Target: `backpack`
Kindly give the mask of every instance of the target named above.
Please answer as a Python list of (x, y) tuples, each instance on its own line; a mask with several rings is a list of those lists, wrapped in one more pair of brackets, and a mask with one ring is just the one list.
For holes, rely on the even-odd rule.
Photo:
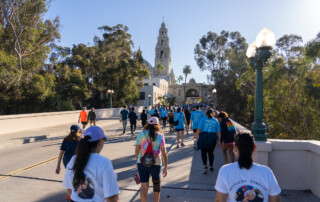
[(155, 159), (152, 152), (153, 151), (152, 147), (152, 143), (151, 140), (149, 140), (145, 134), (144, 132), (144, 134), (148, 141), (148, 145), (147, 149), (145, 153), (141, 158), (140, 160), (142, 165), (146, 167), (150, 167), (155, 163)]

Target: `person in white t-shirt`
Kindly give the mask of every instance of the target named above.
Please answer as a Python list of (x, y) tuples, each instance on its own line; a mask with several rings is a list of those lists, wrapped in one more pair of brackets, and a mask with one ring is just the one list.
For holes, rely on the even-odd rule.
[(252, 162), (252, 154), (256, 148), (253, 136), (248, 132), (242, 132), (235, 137), (235, 150), (238, 157), (238, 162), (225, 165), (220, 168), (215, 186), (216, 194), (215, 202), (280, 202), (280, 196), (281, 190), (275, 177), (272, 171), (269, 167)]
[(79, 141), (77, 148), (76, 153), (67, 165), (63, 182), (63, 186), (68, 190), (68, 194), (72, 196), (66, 198), (70, 201), (78, 201), (76, 202), (88, 201), (101, 202), (106, 200), (108, 202), (118, 202), (119, 188), (117, 182), (117, 175), (114, 171), (111, 161), (107, 158), (99, 154), (104, 146), (104, 142), (107, 137), (99, 126), (90, 126), (84, 133), (84, 138)]

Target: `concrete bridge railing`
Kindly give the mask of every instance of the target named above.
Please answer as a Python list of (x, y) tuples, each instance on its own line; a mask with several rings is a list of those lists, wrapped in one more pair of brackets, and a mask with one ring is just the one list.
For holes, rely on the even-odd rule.
[[(272, 139), (268, 139), (268, 142), (256, 142), (257, 148), (253, 155), (255, 162), (269, 166), (273, 171), (282, 189), (295, 190), (309, 190), (318, 197), (320, 197), (320, 176), (319, 172), (320, 168), (320, 141), (304, 140), (294, 140)], [(238, 131), (245, 131), (249, 130), (234, 121), (235, 126)]]
[[(0, 116), (0, 123), (1, 127), (0, 134), (5, 134), (22, 131), (33, 129), (49, 127), (65, 124), (70, 124), (77, 123), (79, 116), (80, 110), (75, 111), (54, 112), (46, 113), (36, 113), (28, 114), (12, 115), (8, 115)], [(107, 109), (95, 109), (98, 119), (103, 119), (115, 117), (119, 117), (120, 111), (124, 108), (111, 108)], [(144, 107), (136, 107), (136, 112), (142, 112)]]

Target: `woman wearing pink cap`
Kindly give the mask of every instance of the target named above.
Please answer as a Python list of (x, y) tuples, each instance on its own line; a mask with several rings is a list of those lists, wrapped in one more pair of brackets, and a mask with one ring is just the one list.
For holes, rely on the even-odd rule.
[[(152, 117), (148, 120), (148, 124), (144, 128), (144, 130), (139, 133), (136, 140), (136, 146), (135, 153), (137, 161), (137, 165), (140, 178), (141, 185), (140, 196), (141, 202), (147, 202), (148, 195), (149, 181), (150, 176), (152, 177), (154, 194), (154, 200), (157, 202), (160, 200), (160, 188), (161, 190), (160, 181), (160, 176), (162, 161), (162, 157), (164, 166), (162, 173), (165, 178), (167, 174), (167, 164), (168, 160), (166, 151), (164, 135), (162, 133), (158, 117)], [(150, 158), (151, 155), (152, 163), (147, 164), (145, 160), (148, 153)], [(153, 155), (154, 161), (152, 158)]]

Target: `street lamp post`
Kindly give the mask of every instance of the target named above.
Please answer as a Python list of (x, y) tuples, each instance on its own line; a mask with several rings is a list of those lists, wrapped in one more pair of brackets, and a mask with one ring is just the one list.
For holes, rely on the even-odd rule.
[(109, 95), (109, 105), (111, 109), (112, 107), (112, 96), (114, 92), (113, 90), (108, 89), (107, 92)]
[(149, 107), (150, 105), (151, 95), (150, 94), (148, 95), (149, 101)]
[(250, 61), (250, 65), (256, 70), (256, 79), (255, 98), (255, 102), (254, 121), (252, 125), (252, 133), (254, 134), (255, 140), (260, 141), (267, 141), (266, 125), (263, 121), (263, 76), (262, 69), (266, 64), (272, 53), (272, 48), (276, 42), (274, 33), (270, 30), (264, 27), (258, 34), (255, 41), (249, 46), (246, 54)]
[(208, 102), (207, 102), (210, 106), (210, 97), (212, 96), (208, 95)]
[(212, 90), (213, 96), (212, 100), (213, 98), (213, 103), (214, 107), (216, 107), (216, 103), (215, 105), (216, 100), (216, 96), (217, 90), (215, 89)]

